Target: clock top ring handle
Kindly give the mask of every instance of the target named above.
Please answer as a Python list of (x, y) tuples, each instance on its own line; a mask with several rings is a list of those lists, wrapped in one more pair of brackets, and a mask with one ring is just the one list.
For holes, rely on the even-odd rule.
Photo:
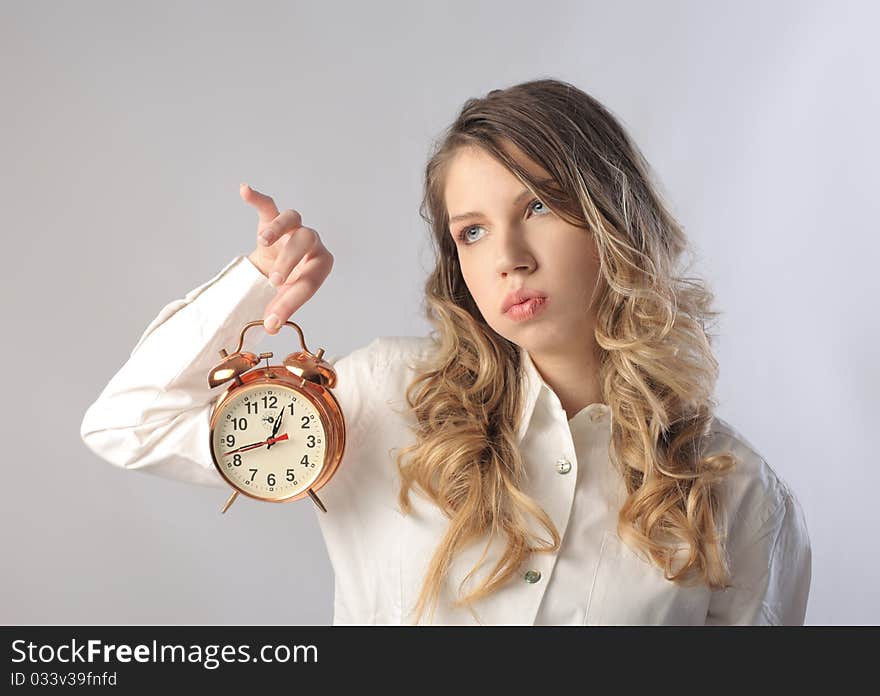
[[(315, 355), (307, 348), (302, 330), (297, 324), (288, 320), (283, 324), (296, 329), (303, 351), (292, 353), (285, 358), (282, 365), (293, 374), (304, 380), (314, 382), (331, 390), (336, 384), (336, 376), (332, 366), (324, 361), (324, 348), (319, 349)], [(271, 352), (256, 354), (248, 352), (241, 352), (246, 332), (251, 328), (262, 325), (262, 321), (256, 320), (247, 323), (241, 330), (238, 344), (231, 356), (225, 348), (218, 350), (223, 361), (208, 373), (208, 386), (213, 388), (233, 378), (241, 385), (240, 375), (256, 366), (261, 359), (273, 357)]]
[[(247, 323), (243, 328), (240, 334), (239, 344), (233, 353), (239, 353), (243, 345), (245, 333), (252, 327), (264, 325), (262, 320), (255, 320)], [(299, 337), (301, 345), (304, 351), (311, 354), (305, 343), (303, 332), (297, 324), (291, 321), (286, 321), (280, 326), (289, 326), (295, 329)]]

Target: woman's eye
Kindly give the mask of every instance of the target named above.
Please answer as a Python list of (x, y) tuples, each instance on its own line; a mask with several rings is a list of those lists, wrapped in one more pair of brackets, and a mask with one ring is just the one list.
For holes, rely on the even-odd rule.
[[(458, 239), (465, 245), (472, 245), (476, 240), (469, 239), (467, 235), (474, 230), (485, 229), (478, 225), (472, 225), (464, 228), (459, 234)], [(537, 203), (541, 208), (539, 215), (549, 211), (543, 203), (538, 199), (534, 199), (528, 204), (528, 208), (534, 210), (533, 205)]]
[(473, 230), (482, 229), (480, 226), (470, 226), (465, 228), (460, 232), (459, 236), (459, 240), (466, 245), (474, 242), (468, 240), (467, 236), (469, 232)]

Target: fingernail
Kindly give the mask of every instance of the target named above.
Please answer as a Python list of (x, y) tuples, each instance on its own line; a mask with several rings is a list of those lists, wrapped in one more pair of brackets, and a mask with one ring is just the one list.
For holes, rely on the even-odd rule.
[(240, 182), (240, 187), (245, 187), (250, 188), (248, 184), (243, 182), (241, 184)]
[(273, 331), (277, 329), (280, 325), (280, 321), (276, 314), (274, 313), (265, 318), (264, 323), (265, 328), (269, 331)]
[(269, 281), (271, 285), (276, 286), (280, 285), (283, 281), (283, 277), (279, 272), (273, 271), (269, 276)]

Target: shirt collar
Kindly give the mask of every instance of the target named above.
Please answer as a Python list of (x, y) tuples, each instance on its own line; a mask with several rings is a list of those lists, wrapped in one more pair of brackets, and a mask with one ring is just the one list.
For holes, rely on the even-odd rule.
[(547, 386), (534, 364), (527, 350), (520, 346), (520, 362), (523, 375), (522, 383), (523, 393), (523, 416), (520, 423), (518, 434), (518, 442), (522, 441), (528, 428), (538, 398), (542, 389)]
[[(555, 394), (536, 368), (530, 355), (526, 349), (520, 346), (521, 369), (523, 373), (522, 385), (523, 393), (523, 413), (518, 432), (518, 442), (522, 441), (527, 431), (539, 398), (543, 395)], [(610, 413), (610, 408), (605, 404), (593, 404), (593, 408), (601, 409), (606, 415)], [(610, 425), (610, 417), (604, 420)]]

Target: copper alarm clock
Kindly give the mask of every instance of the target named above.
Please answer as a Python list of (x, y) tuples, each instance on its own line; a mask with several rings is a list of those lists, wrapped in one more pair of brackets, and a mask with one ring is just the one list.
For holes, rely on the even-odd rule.
[(208, 375), (209, 386), (213, 388), (229, 381), (233, 382), (216, 402), (210, 420), (210, 451), (216, 470), (234, 490), (220, 511), (224, 514), (240, 493), (255, 499), (268, 502), (290, 502), (309, 496), (323, 513), (326, 509), (316, 493), (332, 478), (341, 462), (345, 446), (345, 421), (339, 403), (331, 390), (336, 386), (336, 374), (332, 366), (323, 360), (324, 348), (313, 354), (306, 347), (302, 331), (298, 325), (290, 321), (283, 323), (297, 330), (302, 349), (287, 356), (281, 365), (268, 365), (271, 352), (257, 354), (241, 351), (245, 334), (250, 328), (262, 325), (263, 321), (251, 321), (242, 328), (238, 346), (232, 354), (220, 349), (222, 360)]

